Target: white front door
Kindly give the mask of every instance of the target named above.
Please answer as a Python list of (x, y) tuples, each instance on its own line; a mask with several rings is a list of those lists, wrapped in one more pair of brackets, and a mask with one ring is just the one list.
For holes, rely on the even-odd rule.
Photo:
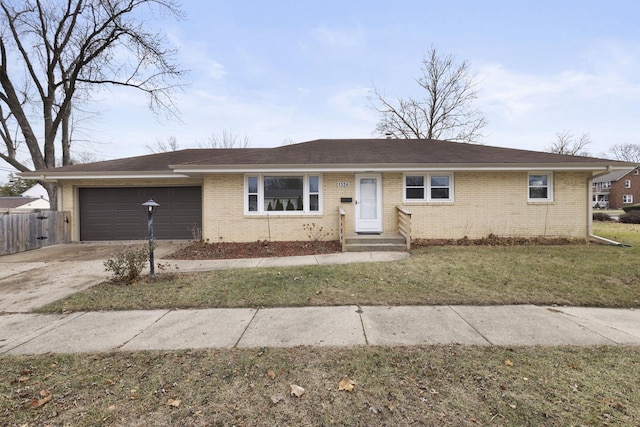
[(356, 202), (355, 211), (356, 215), (355, 228), (355, 232), (368, 233), (375, 233), (382, 232), (382, 180), (380, 174), (358, 174), (356, 177)]

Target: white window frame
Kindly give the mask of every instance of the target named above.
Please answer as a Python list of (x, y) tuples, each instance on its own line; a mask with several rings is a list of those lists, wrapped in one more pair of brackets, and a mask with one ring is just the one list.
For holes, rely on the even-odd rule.
[[(300, 173), (263, 173), (261, 174), (245, 174), (244, 181), (244, 209), (245, 215), (263, 215), (267, 214), (278, 215), (321, 215), (323, 203), (322, 200), (322, 175), (313, 173), (306, 174)], [(303, 210), (283, 211), (269, 211), (264, 208), (264, 177), (272, 177), (276, 176), (289, 177), (303, 177)], [(249, 193), (249, 179), (256, 176), (258, 182), (257, 201), (257, 211), (249, 211), (249, 196), (256, 193)], [(310, 192), (309, 178), (313, 176), (318, 177), (318, 192)], [(318, 195), (318, 211), (313, 211), (309, 210), (310, 206), (310, 195)]]
[(623, 197), (623, 204), (633, 204), (633, 195), (631, 194), (624, 194)]
[(625, 181), (625, 187), (626, 189), (630, 189), (632, 184), (631, 185), (631, 181), (632, 180), (628, 179), (626, 180)]
[[(435, 172), (431, 173), (405, 173), (403, 176), (403, 201), (407, 203), (418, 202), (447, 203), (454, 202), (454, 173), (450, 172)], [(424, 197), (420, 199), (418, 198), (407, 198), (407, 177), (415, 177), (422, 177), (424, 181)], [(445, 199), (431, 197), (431, 188), (449, 188), (449, 198)], [(449, 187), (432, 187), (431, 182), (431, 177), (440, 177), (445, 176), (449, 178)], [(412, 189), (417, 187), (408, 187)]]
[[(554, 202), (554, 194), (553, 190), (554, 186), (553, 173), (551, 172), (542, 171), (538, 172), (529, 172), (527, 176), (527, 198), (528, 202)], [(547, 176), (547, 186), (546, 184), (547, 192), (547, 198), (531, 198), (531, 188), (537, 188), (530, 185), (530, 180), (531, 176)]]

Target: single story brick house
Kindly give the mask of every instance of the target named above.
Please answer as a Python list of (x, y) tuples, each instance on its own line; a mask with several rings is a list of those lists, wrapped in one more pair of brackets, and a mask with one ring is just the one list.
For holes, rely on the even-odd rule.
[(338, 240), (343, 234), (396, 232), (399, 226), (413, 238), (439, 239), (480, 238), (489, 235), (519, 237), (556, 237), (587, 238), (591, 235), (592, 180), (595, 176), (630, 167), (628, 163), (610, 160), (433, 140), (369, 139), (325, 139), (271, 148), (191, 149), (22, 173), (23, 178), (57, 182), (58, 188), (58, 210), (70, 211), (73, 241), (145, 239), (147, 216), (141, 204), (151, 198), (161, 205), (154, 215), (156, 239), (189, 239), (201, 237), (211, 242), (272, 240), (307, 240), (321, 234), (325, 240)]

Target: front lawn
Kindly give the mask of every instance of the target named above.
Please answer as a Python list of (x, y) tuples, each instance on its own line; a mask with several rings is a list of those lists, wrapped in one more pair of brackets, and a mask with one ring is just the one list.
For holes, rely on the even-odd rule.
[(597, 223), (594, 232), (599, 235), (633, 245), (629, 247), (589, 244), (546, 246), (437, 246), (414, 250), (409, 259), (400, 262), (230, 270), (188, 274), (162, 273), (155, 282), (142, 281), (134, 285), (120, 286), (104, 283), (44, 307), (39, 312), (62, 312), (96, 310), (164, 309), (227, 307), (272, 307), (318, 305), (390, 305), (443, 304), (458, 305), (532, 304), (613, 307), (640, 307), (640, 225)]
[[(513, 348), (458, 346), (427, 347), (271, 348), (61, 355), (2, 357), (0, 367), (0, 417), (2, 425), (137, 426), (271, 426), (275, 425), (324, 426), (384, 426), (417, 425), (460, 426), (503, 426), (638, 425), (640, 421), (639, 347), (527, 347)], [(299, 398), (291, 394), (292, 384), (306, 390)]]

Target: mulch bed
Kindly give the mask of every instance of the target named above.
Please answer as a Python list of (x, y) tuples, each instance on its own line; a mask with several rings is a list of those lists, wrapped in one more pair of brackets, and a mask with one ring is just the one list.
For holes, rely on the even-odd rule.
[(316, 242), (302, 241), (287, 241), (281, 242), (255, 241), (257, 242), (239, 243), (232, 242), (210, 243), (201, 242), (189, 244), (175, 252), (168, 257), (172, 259), (193, 260), (227, 259), (254, 258), (276, 257), (310, 255), (325, 254), (341, 252), (341, 248), (338, 241), (320, 241)]
[[(341, 252), (339, 241), (273, 241), (257, 241), (255, 242), (230, 242), (210, 243), (202, 242), (192, 243), (178, 250), (167, 257), (172, 259), (193, 260), (256, 258), (295, 256), (337, 253)], [(417, 249), (422, 247), (445, 246), (512, 246), (535, 245), (558, 245), (585, 244), (585, 239), (549, 238), (539, 238), (499, 237), (490, 234), (487, 238), (475, 239), (464, 238), (460, 239), (416, 239), (412, 241), (412, 249)]]

